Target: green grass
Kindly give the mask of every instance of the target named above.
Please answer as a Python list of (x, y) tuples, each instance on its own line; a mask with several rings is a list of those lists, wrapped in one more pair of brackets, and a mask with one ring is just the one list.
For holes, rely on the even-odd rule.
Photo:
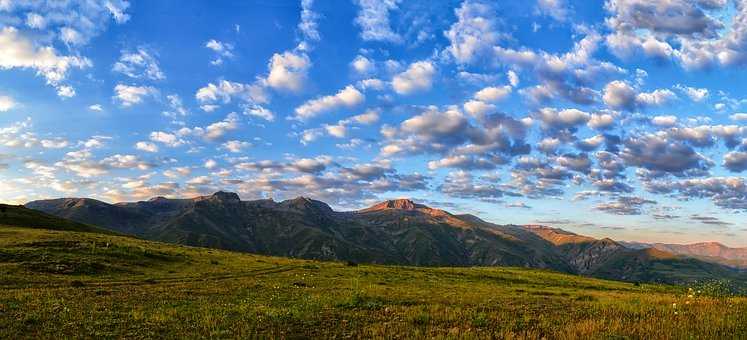
[(298, 337), (503, 338), (600, 338), (605, 339), (646, 338), (669, 339), (696, 338), (747, 338), (747, 298), (722, 295), (711, 297), (680, 287), (657, 285), (639, 285), (574, 276), (547, 271), (516, 268), (427, 268), (366, 265), (350, 266), (344, 263), (295, 260), (165, 244), (112, 235), (9, 227), (0, 227), (0, 338), (237, 338)]

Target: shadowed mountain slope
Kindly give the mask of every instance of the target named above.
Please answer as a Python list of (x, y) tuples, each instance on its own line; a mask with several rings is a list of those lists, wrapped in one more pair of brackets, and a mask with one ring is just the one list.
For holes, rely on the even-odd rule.
[(100, 228), (87, 224), (73, 221), (55, 216), (32, 209), (20, 206), (0, 204), (0, 226), (19, 226), (24, 227), (67, 231), (88, 232), (116, 235), (117, 233), (110, 230)]
[[(541, 268), (608, 278), (676, 283), (693, 279), (727, 277), (735, 272), (725, 267), (671, 254), (651, 254), (647, 249), (631, 249), (609, 239), (598, 240), (557, 229), (539, 226), (496, 225), (471, 215), (456, 215), (404, 199), (387, 201), (359, 211), (336, 212), (323, 202), (303, 197), (277, 202), (270, 200), (241, 201), (235, 193), (218, 192), (212, 195), (186, 199), (168, 199), (160, 197), (140, 202), (110, 204), (90, 199), (70, 198), (29, 202), (27, 207), (83, 223), (87, 223), (148, 239), (195, 246), (202, 246), (272, 255), (328, 260), (342, 260), (373, 263), (436, 266), (509, 266)], [(689, 271), (688, 275), (680, 275), (679, 270)]]

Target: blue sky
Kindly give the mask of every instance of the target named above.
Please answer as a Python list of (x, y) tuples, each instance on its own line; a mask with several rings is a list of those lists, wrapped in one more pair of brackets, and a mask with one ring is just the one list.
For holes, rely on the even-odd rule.
[(744, 81), (747, 52), (747, 3), (727, 0), (608, 0), (604, 2), (549, 0), (515, 2), (461, 1), (220, 1), (0, 1), (0, 201), (15, 203), (50, 197), (88, 196), (111, 202), (143, 200), (156, 196), (189, 197), (225, 190), (238, 192), (243, 199), (271, 198), (279, 200), (302, 195), (323, 200), (337, 209), (357, 209), (383, 199), (407, 197), (454, 212), (474, 213), (496, 223), (546, 223), (588, 235), (626, 240), (673, 242), (719, 241), (732, 246), (747, 246), (747, 179), (747, 112)]

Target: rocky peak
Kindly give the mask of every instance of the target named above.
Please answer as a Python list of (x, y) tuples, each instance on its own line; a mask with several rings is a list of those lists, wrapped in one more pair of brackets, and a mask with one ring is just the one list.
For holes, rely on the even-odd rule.
[(233, 202), (240, 201), (240, 197), (236, 193), (230, 192), (219, 191), (210, 196), (210, 200), (215, 200), (225, 202)]
[(388, 209), (407, 210), (419, 210), (421, 209), (430, 210), (430, 208), (424, 205), (418, 204), (409, 199), (396, 199), (394, 200), (388, 200), (374, 205), (364, 210), (365, 211), (379, 211)]

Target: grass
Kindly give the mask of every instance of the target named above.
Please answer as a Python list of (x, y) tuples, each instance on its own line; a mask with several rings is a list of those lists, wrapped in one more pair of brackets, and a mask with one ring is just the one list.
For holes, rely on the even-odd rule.
[(287, 259), (164, 244), (113, 235), (7, 227), (0, 227), (0, 338), (268, 338), (346, 337), (445, 338), (565, 339), (574, 338), (645, 338), (668, 339), (697, 338), (747, 338), (747, 298), (687, 289), (683, 287), (624, 283), (521, 268), (429, 268), (382, 266)]

